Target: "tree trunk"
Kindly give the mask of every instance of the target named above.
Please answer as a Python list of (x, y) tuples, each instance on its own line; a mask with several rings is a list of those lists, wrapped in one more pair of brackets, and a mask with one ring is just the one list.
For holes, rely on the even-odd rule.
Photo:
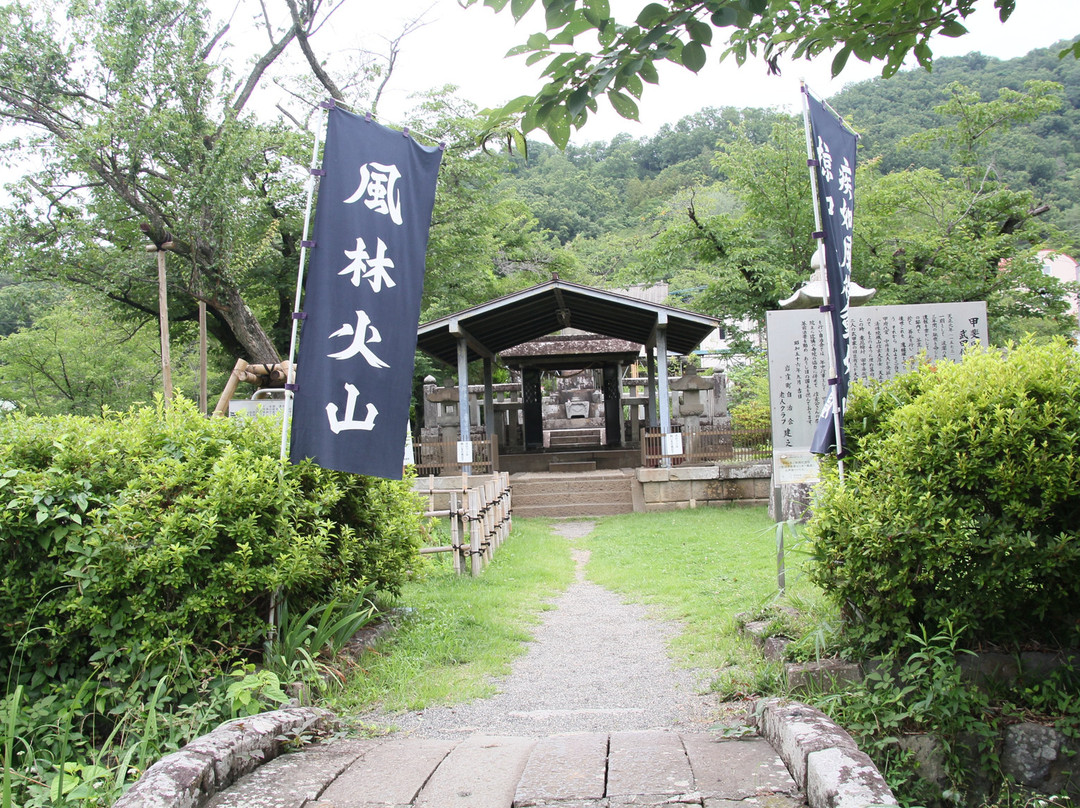
[(239, 290), (230, 285), (222, 285), (218, 290), (221, 297), (215, 300), (208, 301), (208, 306), (213, 309), (218, 317), (225, 322), (237, 341), (248, 354), (243, 358), (252, 364), (273, 364), (280, 361), (280, 356), (272, 341), (244, 300)]

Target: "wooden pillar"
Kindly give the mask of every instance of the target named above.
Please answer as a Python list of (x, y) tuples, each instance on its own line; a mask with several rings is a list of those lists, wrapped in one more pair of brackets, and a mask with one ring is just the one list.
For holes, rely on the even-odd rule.
[(173, 396), (173, 386), (171, 370), (170, 343), (170, 338), (168, 314), (165, 245), (156, 248), (159, 298), (159, 323), (164, 400), (167, 407)]

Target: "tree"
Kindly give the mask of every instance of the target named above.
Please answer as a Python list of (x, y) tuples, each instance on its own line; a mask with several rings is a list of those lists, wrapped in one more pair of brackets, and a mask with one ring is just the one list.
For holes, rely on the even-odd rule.
[[(1067, 286), (1044, 274), (1035, 253), (1044, 243), (1058, 244), (1054, 229), (1041, 221), (1032, 193), (1012, 190), (989, 173), (983, 143), (1033, 115), (1036, 108), (1053, 107), (1054, 88), (1038, 86), (1033, 94), (1008, 92), (983, 106), (958, 85), (951, 90), (952, 100), (938, 108), (946, 124), (922, 137), (928, 142), (949, 144), (957, 170), (952, 176), (928, 167), (884, 174), (875, 159), (859, 165), (858, 172), (853, 280), (878, 290), (875, 304), (912, 304), (983, 300), (988, 304), (992, 339), (999, 344), (1032, 331), (1041, 335), (1070, 333), (1076, 325), (1066, 314)], [(758, 330), (766, 314), (809, 276), (813, 242), (812, 200), (802, 122), (790, 116), (774, 115), (771, 135), (762, 141), (759, 122), (734, 127), (734, 138), (722, 141), (713, 162), (722, 182), (683, 198), (680, 216), (667, 219), (639, 267), (653, 269), (650, 279), (666, 278), (688, 266), (697, 267), (707, 279), (689, 306), (724, 319), (737, 347), (748, 322), (750, 333)], [(707, 199), (721, 188), (738, 196), (738, 209), (709, 208)], [(952, 126), (947, 119), (962, 112), (967, 123)]]
[(881, 175), (873, 163), (859, 173), (855, 263), (864, 285), (877, 286), (881, 303), (926, 303), (985, 299), (992, 325), (991, 336), (999, 344), (1032, 331), (1041, 334), (1069, 334), (1076, 326), (1066, 314), (1065, 294), (1072, 290), (1044, 273), (1035, 252), (1046, 242), (1061, 241), (1056, 229), (1038, 220), (1049, 207), (1036, 202), (1032, 193), (1015, 191), (996, 179), (993, 162), (985, 152), (988, 143), (1017, 125), (1059, 109), (1061, 85), (1041, 81), (1026, 83), (1024, 92), (1002, 89), (997, 99), (985, 102), (958, 82), (947, 87), (949, 99), (934, 110), (945, 119), (944, 125), (907, 138), (914, 145), (945, 144), (957, 169), (951, 176), (929, 167)]
[(133, 319), (121, 316), (104, 300), (86, 295), (67, 297), (35, 316), (34, 325), (0, 338), (0, 384), (4, 389), (3, 397), (36, 414), (99, 414), (104, 406), (117, 410), (152, 401), (155, 392), (159, 392), (161, 368), (156, 323), (150, 318)]
[[(809, 59), (835, 49), (832, 65), (833, 75), (840, 74), (852, 54), (864, 62), (882, 61), (884, 76), (894, 75), (911, 52), (923, 67), (930, 69), (933, 56), (929, 41), (934, 33), (957, 38), (967, 32), (962, 21), (974, 10), (978, 0), (943, 0), (929, 3), (916, 0), (862, 0), (853, 3), (834, 0), (667, 0), (645, 4), (631, 26), (616, 23), (608, 0), (543, 0), (547, 33), (538, 32), (509, 54), (528, 54), (528, 64), (548, 60), (543, 74), (548, 82), (535, 96), (522, 96), (496, 112), (489, 123), (489, 135), (507, 135), (524, 148), (523, 136), (511, 129), (520, 114), (522, 132), (543, 129), (558, 147), (567, 145), (571, 127), (581, 128), (603, 95), (621, 116), (634, 120), (645, 83), (658, 82), (657, 61), (671, 61), (697, 73), (706, 63), (706, 52), (718, 30), (730, 32), (720, 59), (733, 56), (739, 64), (758, 54), (776, 71), (780, 56)], [(576, 38), (594, 33), (599, 46), (595, 53), (575, 49)], [(511, 13), (519, 21), (534, 4), (535, 0), (510, 0)], [(993, 0), (1001, 21), (1006, 21), (1014, 9), (1016, 0)], [(502, 11), (508, 0), (482, 0), (483, 5)], [(1066, 51), (1080, 58), (1080, 41)], [(480, 0), (465, 0), (465, 5), (476, 5)]]
[(170, 309), (178, 320), (193, 318), (197, 300), (207, 303), (211, 331), (230, 353), (259, 362), (275, 362), (288, 330), (303, 204), (300, 184), (310, 151), (304, 134), (283, 124), (260, 124), (247, 109), (260, 83), (295, 39), (321, 87), (340, 99), (342, 91), (314, 56), (310, 39), (338, 6), (319, 0), (286, 0), (275, 8), (262, 2), (264, 45), (239, 76), (225, 51), (228, 23), (213, 29), (205, 0), (84, 0), (68, 3), (63, 17), (44, 1), (9, 4), (0, 10), (0, 118), (16, 136), (5, 145), (8, 155), (32, 147), (41, 157), (41, 166), (31, 173), (3, 217), (3, 265), (10, 270), (89, 286), (130, 308), (156, 314), (153, 259), (143, 253), (144, 244), (169, 245)]

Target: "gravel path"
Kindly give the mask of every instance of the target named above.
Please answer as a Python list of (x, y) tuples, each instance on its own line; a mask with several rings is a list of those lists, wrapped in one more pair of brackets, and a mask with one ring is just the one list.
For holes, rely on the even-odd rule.
[[(672, 666), (664, 642), (678, 631), (673, 625), (647, 618), (643, 607), (623, 603), (616, 595), (584, 579), (588, 552), (574, 547), (572, 553), (577, 565), (576, 580), (554, 603), (555, 609), (544, 613), (543, 622), (535, 629), (529, 651), (513, 663), (511, 675), (500, 682), (500, 692), (492, 697), (452, 707), (434, 707), (423, 711), (380, 716), (376, 723), (388, 723), (416, 737), (444, 738), (479, 732), (504, 735), (538, 736), (577, 731), (616, 731), (667, 728), (700, 729), (713, 720), (715, 699), (700, 694), (705, 685), (694, 672)], [(557, 523), (554, 530), (572, 542), (587, 535), (595, 525), (585, 521)]]

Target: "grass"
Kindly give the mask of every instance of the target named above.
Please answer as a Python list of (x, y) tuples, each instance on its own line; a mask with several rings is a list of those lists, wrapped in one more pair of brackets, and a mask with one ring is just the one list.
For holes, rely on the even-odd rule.
[(731, 507), (628, 515), (603, 519), (586, 541), (592, 554), (587, 573), (590, 579), (632, 601), (650, 605), (658, 616), (681, 622), (683, 630), (671, 643), (671, 654), (683, 665), (715, 672), (711, 687), (722, 699), (737, 698), (753, 693), (776, 692), (780, 686), (780, 669), (764, 662), (760, 654), (738, 631), (735, 615), (741, 612), (759, 613), (777, 599), (775, 527), (765, 508)]
[[(764, 662), (759, 652), (737, 631), (736, 613), (760, 613), (777, 599), (775, 529), (764, 508), (704, 509), (600, 518), (593, 532), (582, 544), (593, 553), (586, 572), (591, 579), (630, 600), (650, 605), (657, 616), (679, 621), (684, 629), (672, 642), (671, 653), (679, 663), (713, 672), (712, 688), (722, 699), (780, 691), (780, 668)], [(409, 615), (393, 635), (363, 657), (343, 691), (333, 696), (329, 707), (343, 714), (377, 707), (390, 711), (423, 709), (431, 705), (450, 704), (490, 695), (495, 689), (493, 678), (509, 673), (511, 661), (525, 651), (531, 628), (571, 581), (573, 568), (568, 541), (553, 534), (548, 520), (516, 519), (512, 535), (480, 578), (455, 576), (444, 558), (405, 588), (400, 601)], [(789, 587), (799, 574), (788, 566)]]
[(449, 704), (486, 696), (494, 692), (493, 677), (508, 674), (512, 660), (524, 651), (530, 627), (537, 624), (552, 598), (567, 588), (574, 574), (568, 541), (553, 534), (547, 521), (516, 519), (511, 536), (479, 578), (455, 575), (445, 557), (431, 564), (417, 580), (407, 585), (399, 601), (410, 613), (391, 638), (360, 658), (360, 668), (350, 677), (343, 692), (334, 696), (328, 706), (340, 713), (378, 707), (388, 710), (415, 710), (438, 704)]

